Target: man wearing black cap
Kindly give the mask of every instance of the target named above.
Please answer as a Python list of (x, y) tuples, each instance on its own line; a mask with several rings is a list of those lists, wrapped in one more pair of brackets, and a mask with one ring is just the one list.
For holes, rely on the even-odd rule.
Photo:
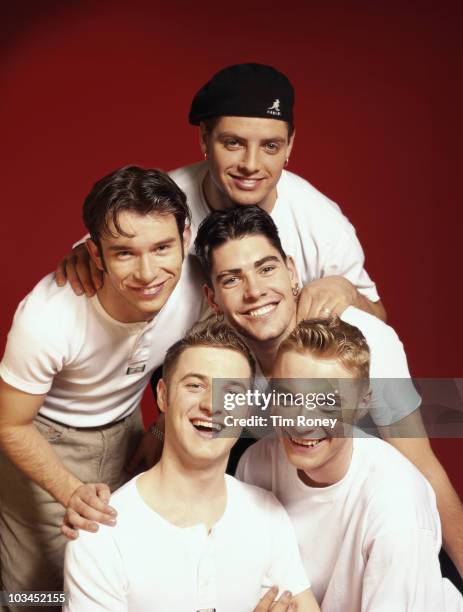
[[(202, 150), (206, 161), (176, 170), (170, 174), (186, 194), (192, 213), (193, 239), (198, 225), (211, 209), (221, 209), (234, 204), (245, 205), (257, 204), (270, 213), (279, 230), (284, 249), (294, 258), (302, 282), (308, 285), (302, 295), (304, 315), (313, 317), (340, 313), (351, 304), (385, 319), (385, 312), (373, 283), (363, 267), (364, 255), (354, 229), (336, 205), (301, 178), (283, 169), (288, 163), (294, 140), (293, 107), (294, 91), (286, 76), (269, 66), (258, 64), (237, 64), (223, 69), (198, 91), (193, 100), (189, 116), (190, 123), (200, 126)], [(91, 294), (99, 281), (96, 271), (91, 272), (81, 260), (86, 254), (78, 249), (61, 263), (57, 271), (57, 282), (63, 284), (67, 275), (75, 291)]]

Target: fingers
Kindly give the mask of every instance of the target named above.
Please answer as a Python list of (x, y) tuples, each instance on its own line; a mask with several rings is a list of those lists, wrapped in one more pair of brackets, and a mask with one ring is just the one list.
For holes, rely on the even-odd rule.
[(273, 603), (278, 592), (278, 588), (273, 585), (267, 592), (260, 600), (254, 611), (255, 612), (264, 612), (268, 611)]
[(64, 286), (66, 283), (66, 273), (65, 269), (66, 265), (66, 261), (64, 260), (59, 263), (57, 268), (55, 272), (55, 280), (58, 286)]
[[(103, 503), (107, 505), (109, 501), (111, 496), (111, 492), (109, 486), (104, 483), (99, 483), (97, 484), (96, 485), (96, 492), (98, 497)], [(110, 510), (114, 510), (111, 507)], [(116, 512), (115, 509), (114, 512)]]
[(58, 280), (58, 269), (60, 272), (60, 277), (68, 280), (73, 290), (78, 295), (85, 293), (89, 298), (95, 294), (96, 288), (93, 279), (99, 277), (97, 288), (101, 287), (101, 274), (96, 267), (93, 272), (91, 266), (93, 265), (86, 247), (83, 243), (74, 248), (72, 252), (66, 256), (58, 267), (56, 274), (57, 282)]
[(274, 602), (270, 609), (273, 612), (288, 612), (294, 609), (292, 602), (292, 595), (289, 591), (285, 591), (275, 603)]
[(268, 590), (266, 594), (262, 597), (254, 611), (255, 612), (288, 612), (296, 609), (292, 601), (292, 595), (289, 591), (285, 591), (276, 602), (275, 599), (278, 593), (278, 587), (274, 586)]
[(103, 277), (102, 273), (97, 267), (91, 258), (89, 258), (90, 272), (92, 283), (96, 291), (102, 287), (103, 283)]
[(61, 526), (61, 531), (64, 536), (68, 539), (70, 540), (74, 540), (78, 538), (78, 531), (74, 529), (67, 523), (66, 518), (65, 518), (62, 525)]

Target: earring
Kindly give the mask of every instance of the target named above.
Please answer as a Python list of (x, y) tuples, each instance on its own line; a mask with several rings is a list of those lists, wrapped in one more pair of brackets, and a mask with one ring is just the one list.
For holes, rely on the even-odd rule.
[(292, 293), (294, 297), (297, 297), (299, 294), (299, 285), (297, 282), (296, 284), (293, 288), (292, 286)]
[(204, 160), (208, 161), (207, 160), (208, 158), (208, 154), (206, 151), (204, 154)]
[(218, 323), (222, 323), (224, 320), (224, 313), (219, 311), (217, 311), (216, 314), (216, 322)]
[(286, 168), (288, 166), (289, 162), (289, 158), (290, 157), (286, 158), (284, 166)]

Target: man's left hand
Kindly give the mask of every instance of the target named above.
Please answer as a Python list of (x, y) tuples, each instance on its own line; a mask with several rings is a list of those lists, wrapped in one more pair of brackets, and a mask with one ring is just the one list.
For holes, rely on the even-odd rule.
[(359, 294), (355, 286), (345, 278), (341, 276), (329, 276), (309, 283), (302, 289), (298, 303), (297, 312), (297, 318), (298, 322), (305, 319), (320, 318), (327, 318), (333, 315), (340, 316), (348, 306), (352, 305), (358, 300)]

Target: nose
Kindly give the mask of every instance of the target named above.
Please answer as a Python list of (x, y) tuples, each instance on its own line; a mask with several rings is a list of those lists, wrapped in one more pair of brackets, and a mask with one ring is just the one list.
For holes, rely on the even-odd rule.
[(247, 277), (245, 281), (244, 294), (244, 299), (247, 301), (256, 301), (260, 297), (265, 294), (265, 289), (262, 288), (256, 276), (252, 275)]
[(258, 146), (249, 146), (244, 149), (243, 154), (239, 163), (239, 170), (245, 174), (250, 175), (257, 172), (259, 168), (260, 161), (259, 156), (259, 150)]
[(144, 254), (139, 258), (138, 265), (136, 272), (137, 279), (144, 284), (148, 284), (153, 281), (157, 274), (157, 270), (158, 266), (151, 256), (151, 254)]
[(213, 403), (212, 402), (212, 392), (210, 388), (209, 388), (204, 391), (201, 397), (200, 405), (200, 409), (204, 414), (210, 418), (212, 415), (213, 410), (212, 407)]

